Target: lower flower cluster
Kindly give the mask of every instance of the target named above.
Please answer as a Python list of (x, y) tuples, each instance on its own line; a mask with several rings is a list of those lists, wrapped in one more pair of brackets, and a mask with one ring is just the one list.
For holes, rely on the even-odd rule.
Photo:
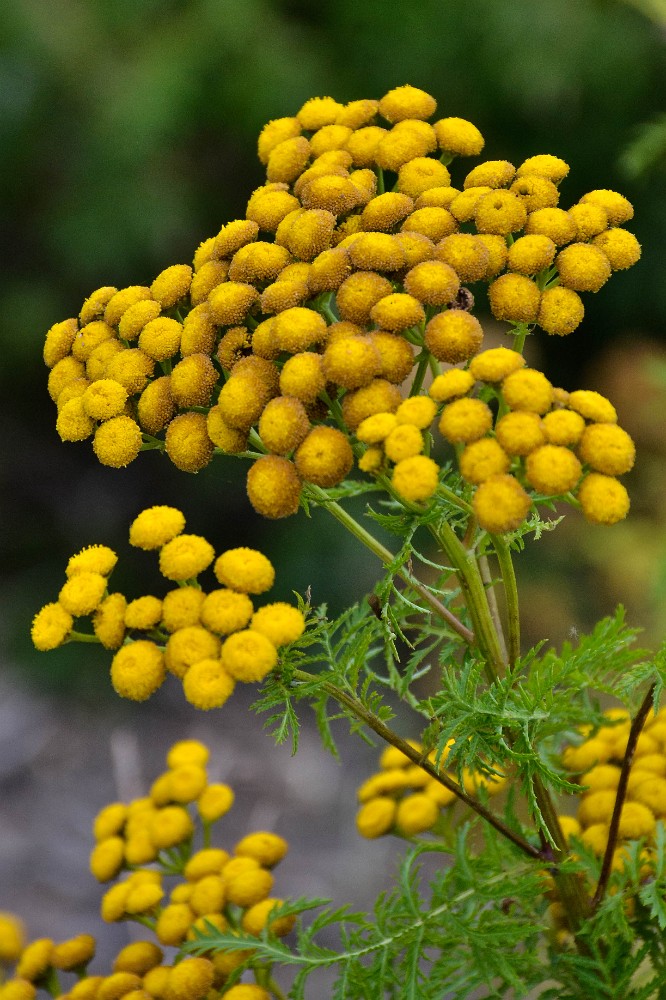
[[(119, 951), (108, 974), (92, 974), (88, 968), (95, 956), (96, 940), (88, 932), (60, 942), (45, 937), (26, 943), (22, 923), (11, 914), (0, 914), (0, 967), (5, 966), (8, 974), (0, 986), (0, 1000), (34, 1000), (40, 990), (71, 1000), (217, 1000), (269, 1000), (272, 994), (259, 980), (266, 971), (262, 964), (255, 983), (239, 983), (234, 972), (244, 965), (252, 969), (252, 950), (208, 952), (200, 957), (184, 957), (175, 950), (205, 931), (241, 932), (258, 937), (267, 928), (272, 935), (285, 936), (293, 927), (294, 917), (271, 917), (271, 911), (283, 901), (271, 896), (274, 880), (272, 870), (287, 853), (288, 844), (281, 836), (262, 830), (244, 836), (230, 851), (210, 845), (211, 828), (233, 805), (233, 792), (227, 785), (208, 783), (206, 771), (209, 750), (197, 740), (184, 740), (171, 747), (167, 757), (167, 770), (155, 780), (148, 796), (126, 803), (114, 802), (103, 808), (94, 821), (95, 846), (89, 863), (93, 874), (103, 884), (125, 875), (107, 890), (101, 902), (101, 916), (106, 922), (131, 921), (150, 930), (150, 937), (132, 942)], [(195, 846), (203, 833), (203, 847)]]
[[(442, 811), (457, 801), (456, 794), (431, 776), (394, 746), (385, 748), (380, 758), (380, 771), (365, 781), (358, 790), (357, 796), (361, 804), (356, 820), (358, 832), (367, 839), (374, 839), (389, 833), (408, 838), (429, 831), (436, 832)], [(482, 789), (488, 795), (497, 794), (506, 784), (506, 777), (465, 768), (462, 783), (465, 791), (471, 795)], [(428, 758), (435, 763), (435, 754), (431, 753)], [(419, 744), (411, 743), (417, 749), (421, 749)]]
[[(236, 681), (255, 682), (262, 680), (278, 663), (278, 649), (298, 639), (306, 627), (303, 611), (283, 601), (255, 608), (252, 597), (271, 589), (276, 574), (268, 558), (255, 549), (241, 547), (225, 551), (216, 558), (213, 546), (202, 536), (184, 533), (185, 518), (178, 509), (158, 505), (140, 513), (130, 527), (130, 543), (140, 548), (158, 551), (161, 575), (178, 585), (159, 598), (150, 594), (129, 601), (121, 592), (109, 592), (109, 577), (117, 561), (116, 553), (105, 545), (92, 545), (71, 558), (66, 569), (67, 580), (55, 601), (46, 605), (35, 616), (32, 627), (33, 644), (40, 650), (51, 650), (69, 641), (98, 641), (107, 649), (116, 651), (111, 666), (111, 681), (118, 695), (143, 702), (160, 687), (169, 672), (181, 680), (186, 699), (200, 710), (221, 707), (233, 691)], [(212, 565), (220, 588), (204, 592), (197, 577)], [(92, 621), (93, 634), (75, 631), (75, 618)]]
[[(563, 764), (585, 788), (575, 817), (560, 817), (567, 835), (578, 840), (597, 855), (603, 855), (608, 843), (610, 823), (630, 728), (630, 720), (625, 710), (613, 708), (606, 713), (609, 722), (578, 744), (567, 747), (563, 755)], [(657, 821), (666, 819), (666, 709), (662, 708), (648, 720), (638, 739), (629, 773), (626, 797), (620, 815), (617, 845), (613, 857), (613, 868), (622, 868), (626, 862), (628, 841), (643, 839), (648, 864), (650, 851), (654, 847)]]

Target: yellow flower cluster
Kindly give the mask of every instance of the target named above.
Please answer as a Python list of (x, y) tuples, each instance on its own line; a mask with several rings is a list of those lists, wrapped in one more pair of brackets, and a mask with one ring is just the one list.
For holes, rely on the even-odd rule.
[[(559, 207), (559, 185), (569, 171), (566, 163), (549, 153), (530, 157), (517, 167), (505, 160), (482, 161), (452, 186), (449, 166), (454, 158), (480, 154), (485, 142), (473, 123), (454, 117), (437, 118), (434, 97), (409, 85), (394, 88), (379, 100), (357, 100), (344, 105), (329, 97), (312, 98), (293, 116), (270, 121), (259, 135), (258, 154), (266, 169), (266, 182), (251, 194), (244, 218), (232, 221), (198, 247), (192, 263), (169, 266), (148, 286), (99, 288), (86, 299), (78, 316), (55, 324), (47, 333), (43, 356), (50, 369), (49, 390), (58, 407), (57, 430), (65, 441), (91, 438), (98, 460), (115, 468), (129, 464), (143, 448), (161, 447), (178, 468), (194, 473), (208, 464), (216, 452), (254, 457), (247, 481), (249, 500), (262, 516), (280, 518), (297, 512), (303, 482), (329, 489), (344, 480), (358, 459), (362, 470), (376, 472), (386, 457), (393, 464), (394, 490), (406, 500), (420, 502), (434, 495), (439, 473), (421, 433), (426, 425), (398, 415), (404, 394), (419, 395), (424, 367), (467, 363), (480, 349), (484, 331), (468, 310), (473, 299), (464, 285), (487, 282), (492, 314), (516, 328), (538, 325), (550, 334), (568, 335), (583, 319), (582, 292), (599, 290), (614, 270), (631, 266), (641, 254), (636, 238), (621, 226), (634, 215), (630, 203), (617, 192), (595, 189), (568, 210)], [(607, 521), (604, 505), (618, 505), (617, 489), (601, 473), (589, 478), (585, 503), (595, 520)], [(516, 513), (526, 502), (510, 479), (497, 486), (501, 506)], [(378, 414), (384, 422), (365, 424)]]
[[(271, 589), (275, 575), (272, 564), (260, 551), (244, 547), (227, 550), (216, 558), (213, 546), (204, 537), (184, 533), (185, 519), (179, 509), (157, 505), (140, 513), (130, 527), (130, 543), (140, 548), (158, 551), (161, 575), (178, 585), (160, 598), (149, 594), (130, 601), (121, 593), (108, 591), (108, 577), (116, 562), (115, 552), (102, 545), (92, 546), (71, 558), (67, 568), (68, 579), (55, 602), (48, 604), (37, 613), (32, 624), (32, 641), (39, 650), (50, 650), (70, 640), (97, 641), (115, 653), (111, 666), (111, 681), (118, 695), (140, 702), (156, 692), (170, 672), (181, 680), (187, 701), (202, 710), (220, 707), (232, 693), (236, 682), (259, 682), (278, 664), (278, 649), (298, 639), (306, 627), (302, 611), (284, 602), (275, 602), (256, 609), (251, 597)], [(205, 593), (196, 578), (212, 565), (220, 587)], [(74, 618), (91, 616), (93, 635), (73, 631)]]
[[(625, 755), (630, 727), (629, 715), (624, 709), (610, 709), (605, 713), (608, 722), (577, 745), (570, 745), (564, 750), (562, 761), (565, 767), (586, 790), (582, 795), (576, 817), (562, 816), (560, 820), (565, 836), (579, 840), (597, 855), (604, 854), (608, 843), (609, 826), (614, 807), (621, 766)], [(617, 844), (613, 857), (613, 870), (622, 870), (626, 860), (626, 843), (631, 840), (644, 840), (646, 846), (645, 863), (649, 864), (650, 848), (653, 844), (657, 821), (666, 819), (666, 709), (662, 708), (656, 713), (652, 713), (638, 739), (629, 775), (626, 798), (621, 810)]]
[[(388, 746), (380, 756), (380, 770), (365, 781), (358, 790), (357, 797), (361, 804), (356, 817), (357, 830), (364, 838), (373, 839), (389, 833), (408, 838), (429, 831), (436, 830), (441, 811), (457, 802), (456, 795), (412, 761), (396, 747)], [(472, 795), (482, 788), (489, 796), (498, 793), (506, 783), (505, 777), (487, 775), (465, 768), (463, 772), (463, 788)], [(430, 753), (429, 760), (435, 763), (435, 753)], [(414, 748), (420, 750), (420, 745), (410, 741)]]
[[(252, 832), (240, 839), (231, 852), (210, 845), (210, 827), (231, 808), (234, 792), (226, 785), (208, 783), (206, 771), (209, 749), (197, 740), (184, 740), (172, 746), (167, 756), (167, 770), (154, 781), (149, 796), (126, 803), (114, 802), (103, 808), (93, 822), (96, 844), (89, 859), (92, 873), (101, 883), (114, 881), (121, 872), (131, 872), (104, 892), (100, 915), (107, 922), (134, 921), (149, 929), (154, 937), (131, 942), (118, 952), (109, 975), (91, 975), (87, 968), (95, 953), (95, 937), (85, 933), (58, 943), (47, 937), (27, 943), (21, 922), (11, 914), (0, 913), (0, 966), (15, 967), (0, 987), (2, 1000), (33, 1000), (41, 989), (51, 992), (56, 975), (59, 995), (67, 1000), (213, 1000), (269, 1000), (271, 994), (260, 985), (248, 983), (228, 985), (229, 975), (246, 961), (251, 964), (252, 950), (227, 951), (170, 961), (165, 949), (174, 950), (212, 926), (227, 933), (243, 932), (258, 937), (267, 927), (273, 935), (284, 936), (293, 928), (294, 917), (270, 918), (270, 911), (282, 901), (270, 895), (274, 882), (272, 870), (288, 851), (285, 839), (267, 831)], [(205, 847), (194, 845), (202, 826)], [(61, 982), (63, 974), (69, 975), (72, 983)]]

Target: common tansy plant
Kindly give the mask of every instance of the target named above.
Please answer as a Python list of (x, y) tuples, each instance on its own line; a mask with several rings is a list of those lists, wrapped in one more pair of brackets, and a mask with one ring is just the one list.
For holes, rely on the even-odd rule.
[[(0, 989), (0, 1000), (32, 1000), (37, 985), (59, 994), (53, 970), (81, 968), (83, 978), (66, 993), (74, 1000), (303, 999), (311, 974), (336, 967), (335, 1000), (375, 997), (659, 998), (666, 989), (663, 931), (666, 926), (666, 786), (665, 645), (655, 653), (639, 649), (621, 608), (557, 651), (545, 642), (523, 648), (514, 555), (576, 508), (595, 532), (626, 518), (635, 447), (611, 400), (591, 388), (560, 387), (523, 356), (527, 337), (577, 335), (588, 297), (641, 257), (628, 198), (602, 185), (567, 203), (568, 164), (549, 151), (518, 162), (482, 157), (486, 141), (472, 122), (442, 114), (433, 95), (406, 84), (376, 100), (317, 97), (263, 127), (257, 145), (266, 181), (249, 196), (244, 218), (229, 221), (197, 247), (190, 262), (172, 264), (147, 284), (96, 289), (73, 317), (52, 325), (43, 348), (58, 433), (65, 443), (90, 440), (97, 460), (117, 470), (154, 450), (188, 474), (235, 457), (247, 463), (247, 496), (256, 514), (274, 521), (319, 507), (369, 551), (379, 567), (373, 591), (331, 621), (324, 601), (312, 605), (306, 569), (296, 584), (307, 600), (265, 603), (276, 573), (269, 559), (248, 543), (219, 554), (210, 540), (186, 530), (182, 511), (157, 503), (131, 521), (129, 543), (156, 555), (166, 592), (129, 597), (109, 587), (117, 556), (102, 540), (71, 557), (60, 592), (34, 616), (32, 641), (43, 652), (74, 641), (98, 642), (109, 651), (112, 686), (122, 696), (143, 702), (172, 674), (195, 709), (223, 706), (238, 681), (261, 685), (254, 708), (298, 751), (300, 703), (312, 707), (325, 746), (336, 752), (333, 718), (383, 745), (379, 767), (358, 789), (357, 831), (367, 841), (390, 835), (407, 843), (398, 874), (370, 916), (325, 906), (322, 900), (284, 904), (272, 897), (273, 868), (287, 846), (276, 833), (252, 833), (229, 852), (210, 846), (209, 827), (231, 806), (232, 790), (207, 782), (204, 750), (187, 741), (174, 749), (146, 799), (109, 805), (96, 819), (91, 874), (109, 886), (101, 905), (104, 920), (136, 920), (153, 930), (158, 942), (129, 945), (110, 977), (86, 975), (93, 941), (24, 943), (12, 915), (0, 919), (0, 959), (18, 962), (16, 974)], [(419, 862), (426, 853), (440, 855), (426, 887)], [(365, 498), (365, 517), (353, 517), (348, 499)], [(331, 948), (317, 936), (336, 927), (340, 946)], [(173, 963), (164, 963), (163, 947), (179, 949)], [(374, 525), (395, 540), (391, 547), (375, 535)], [(165, 875), (181, 879), (166, 895)]]

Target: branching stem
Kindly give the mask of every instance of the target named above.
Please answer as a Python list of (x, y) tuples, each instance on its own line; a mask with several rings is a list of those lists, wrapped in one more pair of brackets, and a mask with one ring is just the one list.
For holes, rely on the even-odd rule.
[[(391, 565), (395, 560), (395, 555), (384, 546), (335, 501), (329, 499), (323, 491), (316, 487), (310, 485), (309, 490), (314, 496), (318, 504), (325, 509), (333, 516), (387, 566)], [(473, 645), (475, 641), (474, 634), (422, 584), (404, 567), (400, 567), (395, 574), (416, 591), (425, 603), (439, 616), (444, 619), (451, 629), (462, 638), (466, 644)]]
[[(424, 758), (421, 752), (388, 727), (358, 699), (329, 682), (325, 681), (320, 685), (332, 698), (345, 707), (358, 719), (362, 721), (382, 739), (398, 749), (415, 764), (453, 793), (525, 854), (532, 858), (537, 859), (541, 857), (540, 849), (532, 845), (505, 824), (480, 802), (465, 791), (463, 787), (446, 773), (437, 769), (428, 758)], [(294, 669), (292, 676), (294, 680), (310, 683), (317, 681), (317, 675)]]
[(596, 910), (603, 899), (611, 873), (613, 856), (617, 843), (621, 814), (626, 796), (628, 780), (638, 740), (649, 713), (653, 705), (655, 686), (654, 682), (650, 687), (632, 723), (622, 764), (614, 806), (609, 829), (608, 841), (604, 855), (599, 880), (592, 901), (592, 911)]

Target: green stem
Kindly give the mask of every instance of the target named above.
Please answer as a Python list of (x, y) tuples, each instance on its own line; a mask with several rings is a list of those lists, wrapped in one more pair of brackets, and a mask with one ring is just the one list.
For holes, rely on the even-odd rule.
[(520, 630), (519, 605), (516, 576), (510, 550), (505, 538), (500, 535), (494, 535), (493, 542), (498, 560), (506, 597), (508, 626), (508, 651), (509, 665), (513, 667), (520, 655)]
[(286, 995), (281, 989), (273, 977), (269, 976), (266, 982), (265, 986), (267, 987), (277, 1000), (286, 1000)]
[(408, 395), (413, 396), (417, 395), (421, 391), (425, 377), (429, 367), (430, 352), (424, 348), (418, 361), (417, 369)]
[(493, 580), (490, 571), (488, 560), (486, 556), (479, 556), (479, 567), (486, 591), (487, 598), (492, 619), (494, 623), (503, 657), (506, 661), (508, 657), (505, 638)]
[[(325, 509), (388, 567), (395, 561), (395, 555), (384, 546), (335, 501), (330, 500), (322, 490), (309, 484), (308, 491), (318, 504)], [(409, 573), (405, 566), (397, 569), (397, 575), (413, 589), (417, 592), (433, 611), (446, 621), (450, 628), (464, 640), (466, 644), (473, 645), (475, 641), (473, 633), (421, 583)]]
[(73, 630), (69, 634), (66, 642), (73, 641), (88, 643), (100, 643), (100, 639), (94, 634), (83, 633)]
[(447, 521), (437, 525), (429, 525), (430, 530), (456, 572), (461, 585), (472, 622), (477, 645), (485, 660), (487, 677), (491, 683), (504, 673), (505, 665), (499, 640), (493, 623), (486, 592), (476, 559), (471, 551), (465, 548)]
[[(478, 647), (485, 661), (486, 675), (490, 683), (503, 676), (506, 668), (506, 663), (492, 617), (486, 592), (477, 562), (472, 552), (464, 547), (451, 527), (446, 522), (429, 527), (455, 569), (466, 599), (467, 606), (473, 625)], [(552, 797), (539, 776), (534, 776), (532, 780), (535, 798), (541, 815), (547, 839), (552, 846), (553, 859), (557, 865), (568, 855), (568, 847), (562, 832)], [(588, 900), (576, 875), (556, 872), (556, 879), (560, 895), (570, 917), (573, 931), (582, 923), (588, 912)], [(516, 596), (515, 615), (519, 611)]]
[(522, 354), (526, 338), (530, 332), (529, 326), (525, 323), (521, 323), (515, 326), (514, 337), (513, 350)]
[[(424, 758), (421, 752), (388, 727), (358, 699), (329, 682), (323, 681), (320, 687), (363, 722), (384, 741), (397, 748), (415, 764), (453, 793), (525, 854), (535, 859), (541, 858), (541, 851), (508, 827), (479, 801), (467, 793), (462, 786), (445, 772), (438, 770), (428, 758)], [(294, 680), (310, 683), (319, 681), (316, 675), (295, 669), (292, 674)]]

